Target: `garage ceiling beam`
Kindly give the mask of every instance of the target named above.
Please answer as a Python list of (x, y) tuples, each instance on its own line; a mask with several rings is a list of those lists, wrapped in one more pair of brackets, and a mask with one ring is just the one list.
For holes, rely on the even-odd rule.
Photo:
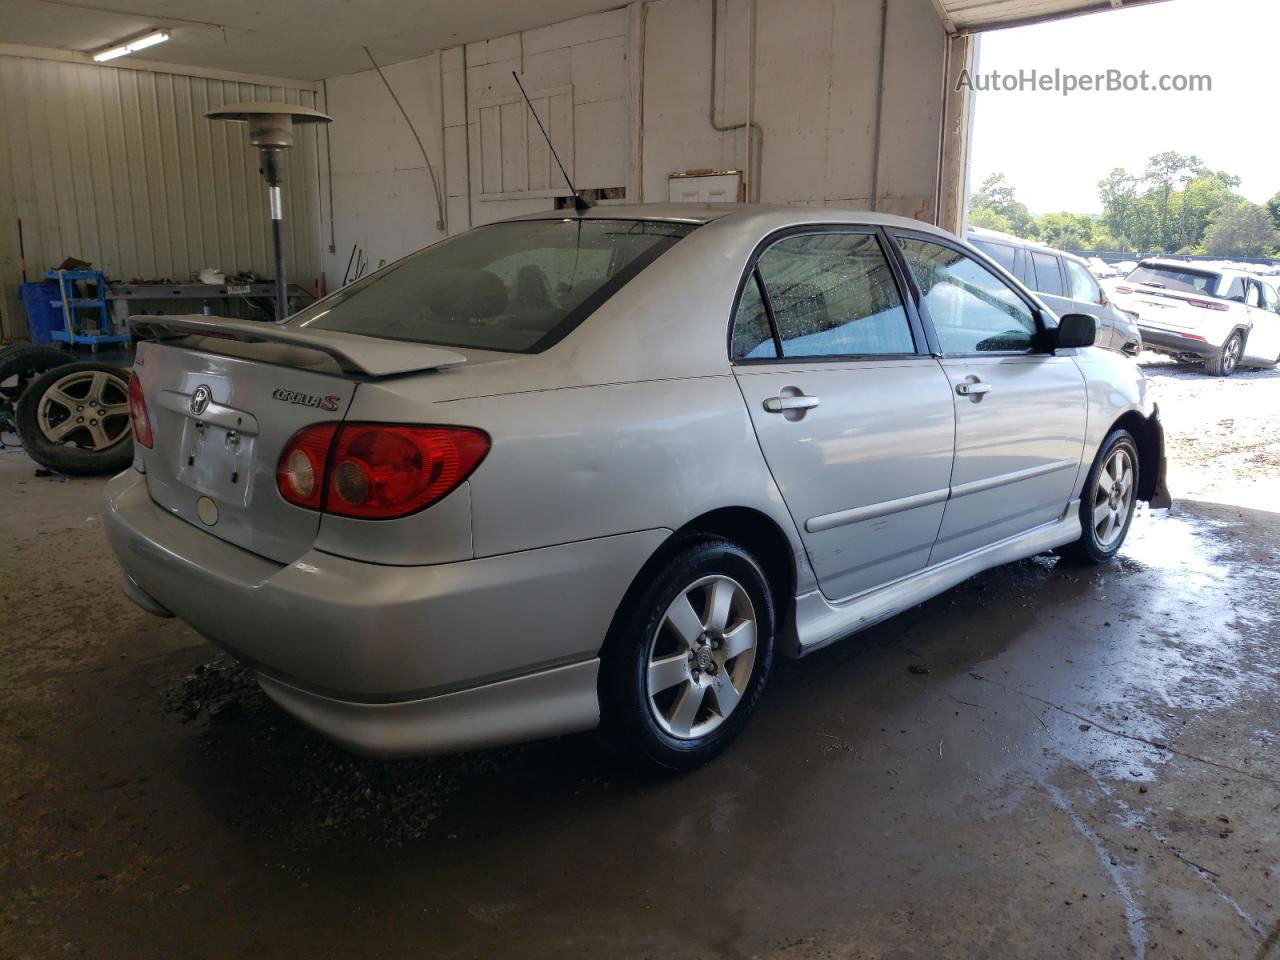
[(960, 35), (1032, 25), (1050, 21), (1132, 7), (1150, 3), (1167, 2), (1167, 0), (1066, 0), (1062, 3), (1051, 0), (932, 0), (948, 34)]

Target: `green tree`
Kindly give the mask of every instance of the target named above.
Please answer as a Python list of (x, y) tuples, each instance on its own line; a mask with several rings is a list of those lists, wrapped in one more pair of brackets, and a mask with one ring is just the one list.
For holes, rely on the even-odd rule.
[(1204, 240), (1204, 248), (1209, 255), (1229, 257), (1234, 256), (1258, 257), (1271, 255), (1280, 244), (1280, 236), (1268, 210), (1260, 205), (1246, 204), (1227, 208), (1220, 212), (1208, 230)]
[(1267, 201), (1266, 206), (1276, 228), (1280, 230), (1280, 191)]
[(1130, 239), (1133, 245), (1146, 246), (1138, 237), (1141, 233), (1139, 212), (1140, 200), (1139, 180), (1121, 168), (1116, 168), (1098, 184), (1100, 197), (1103, 205), (1102, 224), (1114, 237)]
[(1147, 195), (1152, 204), (1156, 245), (1170, 253), (1183, 245), (1181, 233), (1181, 192), (1191, 181), (1208, 173), (1199, 157), (1168, 151), (1152, 156), (1149, 160), (1142, 179), (1148, 190)]
[(1103, 206), (1101, 225), (1114, 238), (1127, 241), (1124, 245), (1140, 251), (1159, 250), (1170, 252), (1199, 249), (1211, 224), (1223, 211), (1247, 203), (1236, 191), (1240, 183), (1239, 178), (1225, 171), (1209, 171), (1198, 157), (1165, 151), (1150, 158), (1141, 176), (1136, 176), (1121, 168), (1116, 168), (1099, 183), (1099, 193)]
[(969, 219), (970, 225), (1004, 233), (1012, 233), (1013, 228), (1009, 221), (991, 208), (986, 206), (982, 207), (971, 208)]
[(1196, 246), (1200, 244), (1214, 219), (1224, 209), (1241, 205), (1245, 200), (1234, 191), (1240, 184), (1240, 178), (1221, 171), (1206, 172), (1187, 182), (1181, 192), (1175, 194), (1173, 199), (1178, 212), (1176, 223), (1169, 241), (1175, 250)]
[(970, 222), (976, 225), (984, 225), (976, 217), (987, 217), (990, 223), (990, 214), (1001, 218), (1006, 225), (1002, 230), (1026, 238), (1036, 238), (1036, 221), (1026, 206), (1017, 200), (1014, 189), (1003, 173), (995, 173), (988, 177), (970, 199)]
[(1046, 214), (1038, 219), (1037, 224), (1040, 239), (1048, 245), (1059, 249), (1078, 250), (1093, 250), (1095, 221), (1087, 215), (1059, 212)]

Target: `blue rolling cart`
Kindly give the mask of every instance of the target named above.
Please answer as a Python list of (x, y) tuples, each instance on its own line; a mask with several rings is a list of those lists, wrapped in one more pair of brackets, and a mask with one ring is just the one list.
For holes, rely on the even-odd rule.
[[(45, 277), (58, 283), (58, 299), (51, 302), (50, 306), (62, 312), (63, 329), (52, 329), (49, 335), (53, 341), (73, 345), (88, 344), (95, 351), (99, 345), (128, 343), (132, 341), (131, 333), (115, 333), (107, 300), (108, 286), (102, 271), (87, 269), (65, 270), (51, 269)], [(86, 329), (82, 324), (82, 312), (97, 311), (97, 330)], [(81, 296), (80, 284), (94, 284), (94, 296)]]

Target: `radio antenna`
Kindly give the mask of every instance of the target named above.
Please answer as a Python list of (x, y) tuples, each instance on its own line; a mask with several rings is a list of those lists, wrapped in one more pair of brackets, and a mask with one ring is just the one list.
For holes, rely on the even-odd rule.
[(513, 69), (512, 75), (547, 144), (549, 149), (574, 197), (574, 208), (579, 214), (591, 208), (591, 204), (582, 198), (567, 173), (542, 122), (532, 104), (517, 74)]

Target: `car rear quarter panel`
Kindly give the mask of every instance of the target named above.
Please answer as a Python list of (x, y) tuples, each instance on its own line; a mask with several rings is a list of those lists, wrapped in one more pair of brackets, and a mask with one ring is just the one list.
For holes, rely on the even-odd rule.
[[(469, 481), (474, 556), (483, 557), (643, 530), (676, 530), (702, 514), (725, 507), (751, 508), (774, 520), (799, 552), (801, 541), (762, 456), (739, 389), (729, 371), (716, 375), (543, 390), (422, 403), (414, 398), (413, 380), (360, 392), (352, 416), (371, 419), (394, 419), (408, 409), (421, 409), (429, 422), (478, 426), (491, 434), (492, 449)], [(809, 575), (801, 570), (797, 587), (805, 586)]]

